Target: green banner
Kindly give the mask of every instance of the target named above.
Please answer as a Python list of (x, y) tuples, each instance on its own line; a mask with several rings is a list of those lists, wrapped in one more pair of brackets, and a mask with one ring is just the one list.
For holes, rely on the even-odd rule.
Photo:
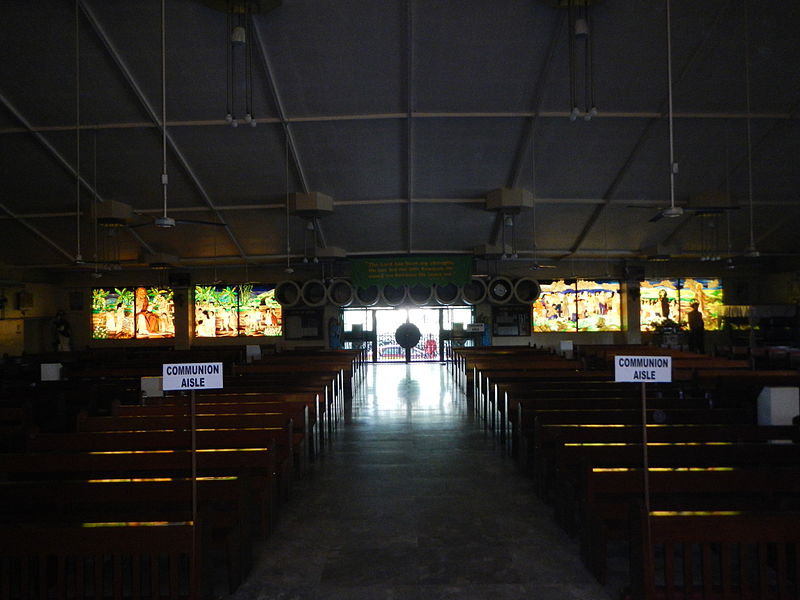
[(472, 259), (468, 256), (457, 256), (435, 255), (411, 256), (364, 259), (351, 259), (353, 286), (364, 288), (373, 285), (436, 285), (454, 284), (460, 286), (466, 284), (470, 279), (472, 272)]

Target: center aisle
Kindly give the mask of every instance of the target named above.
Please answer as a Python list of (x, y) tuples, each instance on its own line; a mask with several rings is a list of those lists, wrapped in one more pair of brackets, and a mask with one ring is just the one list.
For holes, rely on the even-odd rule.
[(476, 599), (607, 600), (611, 598), (581, 565), (576, 543), (565, 536), (552, 520), (551, 509), (536, 499), (530, 479), (520, 474), (473, 418), (463, 394), (455, 389), (444, 365), (419, 362), (411, 365), (371, 365), (353, 401), (352, 411), (310, 474), (294, 485), (292, 497), (273, 535), (263, 544), (250, 577), (231, 598), (236, 600), (377, 599)]

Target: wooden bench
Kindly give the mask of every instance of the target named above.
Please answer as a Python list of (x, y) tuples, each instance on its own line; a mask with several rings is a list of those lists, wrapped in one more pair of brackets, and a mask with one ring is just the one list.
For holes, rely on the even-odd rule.
[(734, 598), (761, 599), (759, 600), (800, 598), (800, 513), (764, 514), (744, 514), (668, 515), (650, 515), (649, 520), (643, 515), (634, 521), (637, 525), (631, 557), (631, 600), (654, 600), (668, 598), (688, 598), (700, 600), (726, 600)]
[[(299, 410), (302, 416), (294, 419), (294, 424), (302, 427), (302, 431), (307, 432), (309, 447), (309, 456), (313, 457), (321, 452), (324, 445), (326, 431), (325, 418), (329, 413), (320, 403), (320, 394), (311, 392), (300, 393), (262, 392), (236, 393), (217, 391), (210, 391), (197, 394), (195, 398), (196, 413), (225, 413), (252, 412), (260, 410), (267, 412), (286, 412), (292, 414)], [(153, 399), (145, 405), (114, 405), (112, 414), (121, 415), (190, 414), (189, 397), (172, 396), (161, 399)]]
[(167, 597), (173, 600), (194, 600), (200, 596), (199, 570), (196, 558), (198, 534), (197, 526), (189, 524), (155, 524), (151, 526), (84, 527), (74, 526), (8, 525), (0, 527), (0, 597), (10, 600), (34, 598), (70, 598), (99, 597), (97, 591), (108, 586), (116, 599), (122, 597), (123, 591), (132, 599), (159, 598)]
[[(545, 424), (540, 421), (535, 424), (533, 438), (535, 446), (529, 450), (530, 464), (535, 465), (532, 469), (533, 473), (544, 472), (554, 461), (554, 455), (560, 447), (566, 444), (607, 444), (640, 443), (643, 438), (641, 424), (607, 427), (598, 426), (586, 427), (576, 426), (572, 424)], [(792, 441), (797, 434), (797, 428), (793, 426), (767, 426), (747, 424), (691, 424), (689, 425), (649, 425), (647, 429), (647, 438), (650, 443), (694, 443), (727, 442), (738, 443), (747, 442)]]
[[(581, 408), (547, 409), (528, 408), (520, 403), (517, 410), (517, 428), (515, 434), (519, 441), (519, 456), (522, 468), (528, 471), (535, 469), (540, 464), (535, 457), (537, 446), (536, 434), (543, 425), (567, 425), (588, 427), (593, 426), (610, 426), (641, 425), (643, 417), (641, 408), (593, 409)], [(647, 424), (666, 425), (713, 425), (717, 424), (736, 425), (747, 425), (755, 422), (751, 411), (743, 409), (673, 408), (648, 408), (646, 412)]]
[[(650, 506), (653, 511), (771, 511), (800, 510), (800, 468), (745, 468), (725, 469), (686, 469), (650, 470), (649, 475)], [(576, 517), (584, 562), (601, 582), (605, 584), (607, 548), (609, 541), (628, 541), (633, 530), (630, 524), (630, 507), (644, 506), (644, 479), (642, 469), (590, 469), (585, 470), (580, 487)]]
[[(302, 420), (299, 431), (294, 430), (294, 417), (285, 413), (267, 413), (254, 412), (227, 414), (203, 413), (195, 415), (194, 422), (197, 432), (215, 431), (242, 430), (286, 431), (286, 436), (276, 434), (277, 450), (285, 449), (292, 453), (292, 461), (298, 474), (302, 475), (307, 468), (309, 451), (309, 438), (302, 432)], [(191, 432), (192, 424), (191, 416), (182, 414), (162, 415), (101, 416), (92, 417), (82, 414), (77, 421), (77, 432), (111, 433), (116, 432), (145, 432), (156, 431), (179, 432)], [(297, 419), (303, 419), (304, 414), (300, 413)]]
[[(800, 467), (800, 454), (793, 445), (761, 443), (733, 443), (729, 444), (688, 442), (690, 443), (658, 444), (648, 443), (648, 461), (651, 468), (767, 467)], [(643, 464), (643, 444), (593, 445), (563, 445), (556, 453), (552, 470), (540, 475), (546, 480), (537, 480), (537, 488), (544, 497), (558, 498), (560, 506), (574, 506), (570, 499), (575, 498), (581, 475), (587, 468), (640, 468)], [(574, 524), (565, 518), (559, 520), (569, 531)]]
[[(191, 449), (191, 432), (154, 432), (114, 432), (58, 434), (54, 433), (40, 434), (29, 440), (28, 451), (33, 452), (109, 452), (132, 451), (187, 451)], [(292, 462), (292, 453), (287, 450), (289, 442), (289, 432), (284, 428), (269, 428), (265, 429), (197, 431), (196, 436), (196, 446), (199, 451), (198, 456), (208, 450), (216, 450), (221, 452), (238, 449), (274, 448), (277, 498), (282, 501), (288, 500), (293, 469)], [(269, 507), (274, 511), (277, 506), (278, 501), (270, 501)]]

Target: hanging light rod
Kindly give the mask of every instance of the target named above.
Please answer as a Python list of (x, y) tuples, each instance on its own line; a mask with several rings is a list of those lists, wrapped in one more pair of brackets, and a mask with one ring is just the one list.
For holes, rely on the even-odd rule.
[(163, 201), (163, 215), (154, 220), (155, 226), (161, 228), (173, 228), (176, 224), (174, 219), (168, 216), (167, 210), (168, 194), (167, 149), (166, 99), (166, 13), (165, 0), (162, 0), (160, 16), (161, 42), (161, 103), (162, 113), (161, 117), (162, 143), (162, 171), (161, 178)]
[(675, 205), (675, 176), (678, 171), (678, 165), (675, 161), (674, 144), (673, 84), (672, 65), (671, 19), (671, 4), (670, 0), (666, 0), (666, 13), (667, 21), (666, 25), (667, 47), (668, 97), (669, 152), (670, 154), (670, 206), (661, 212), (661, 216), (669, 218), (676, 218), (683, 215), (683, 208)]
[[(569, 120), (575, 122), (581, 115), (586, 122), (599, 114), (595, 103), (594, 88), (593, 34), (591, 22), (590, 0), (564, 0), (557, 5), (568, 9), (568, 33), (570, 105)], [(585, 109), (582, 114), (578, 104), (577, 83), (578, 61), (578, 46), (579, 42), (583, 48), (584, 87), (583, 96)]]

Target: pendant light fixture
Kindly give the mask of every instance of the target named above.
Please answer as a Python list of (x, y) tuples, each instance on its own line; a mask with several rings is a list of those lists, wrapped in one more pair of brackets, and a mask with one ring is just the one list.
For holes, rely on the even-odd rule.
[(671, 23), (671, 4), (670, 0), (666, 0), (666, 6), (667, 24), (666, 28), (667, 38), (668, 105), (669, 148), (670, 158), (670, 206), (661, 212), (661, 216), (671, 218), (679, 217), (683, 215), (683, 209), (675, 204), (675, 176), (678, 171), (678, 165), (674, 157), (674, 134), (673, 111), (673, 87), (672, 64)]
[[(241, 89), (243, 82), (244, 92), (243, 104), (244, 114), (242, 121), (252, 127), (256, 126), (257, 122), (253, 115), (253, 55), (252, 42), (254, 38), (252, 16), (254, 9), (249, 0), (227, 0), (226, 7), (226, 97), (227, 107), (225, 121), (235, 128), (239, 126), (238, 109), (242, 108), (242, 101), (237, 98), (237, 90)], [(240, 80), (239, 71), (243, 74), (243, 81)]]
[(746, 108), (747, 165), (748, 165), (748, 195), (749, 217), (749, 245), (744, 255), (751, 258), (758, 258), (760, 254), (755, 245), (754, 228), (754, 210), (753, 187), (752, 162), (752, 134), (750, 68), (749, 11), (749, 4), (746, 0), (744, 3), (744, 27), (745, 72)]
[(167, 146), (166, 96), (166, 44), (165, 21), (165, 0), (162, 0), (161, 5), (161, 83), (162, 117), (161, 121), (162, 139), (162, 170), (161, 179), (163, 199), (163, 215), (155, 219), (154, 223), (156, 227), (165, 228), (171, 228), (175, 226), (175, 220), (167, 215), (168, 200)]
[(81, 94), (80, 77), (80, 32), (79, 28), (80, 20), (80, 1), (76, 0), (75, 5), (75, 33), (76, 89), (76, 252), (74, 260), (75, 264), (85, 264), (81, 252), (81, 204), (80, 200), (81, 190), (81, 179), (80, 175), (81, 167), (80, 161), (81, 155), (81, 135), (80, 98)]
[(598, 114), (598, 110), (595, 104), (594, 93), (593, 60), (593, 33), (591, 23), (591, 0), (569, 0), (567, 7), (569, 15), (568, 22), (569, 76), (570, 94), (570, 120), (574, 122), (582, 114), (578, 104), (577, 96), (578, 42), (583, 42), (584, 94), (585, 109), (583, 115), (584, 120), (588, 121)]

